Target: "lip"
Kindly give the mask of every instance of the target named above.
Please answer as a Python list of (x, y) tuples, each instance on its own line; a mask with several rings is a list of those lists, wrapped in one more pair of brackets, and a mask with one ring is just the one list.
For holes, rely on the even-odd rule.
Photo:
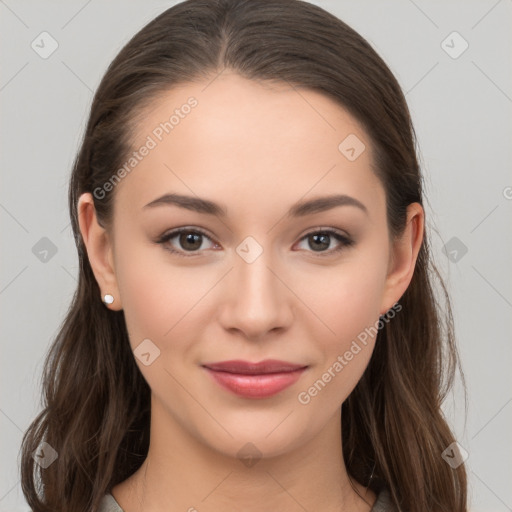
[(258, 375), (272, 373), (281, 373), (294, 371), (307, 366), (274, 359), (267, 359), (260, 362), (252, 362), (241, 360), (233, 360), (203, 364), (203, 366), (215, 371), (221, 371), (239, 374)]
[(219, 385), (237, 395), (247, 398), (266, 398), (276, 394), (295, 383), (308, 366), (281, 361), (269, 359), (255, 363), (239, 360), (235, 360), (212, 363), (202, 365)]

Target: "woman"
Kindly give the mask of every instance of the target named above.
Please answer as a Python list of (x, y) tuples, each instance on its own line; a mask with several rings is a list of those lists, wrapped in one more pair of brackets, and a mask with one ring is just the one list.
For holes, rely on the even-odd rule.
[(71, 307), (47, 358), (45, 369), (45, 407), (24, 436), (22, 451), (22, 489), (33, 511), (229, 511), (233, 510), (458, 511), (466, 511), (466, 477), (464, 465), (447, 464), (441, 454), (456, 441), (440, 409), (458, 361), (448, 296), (444, 323), (431, 279), (437, 272), (430, 259), (420, 171), (415, 150), (415, 136), (405, 99), (394, 76), (368, 43), (342, 21), (318, 7), (298, 0), (188, 0), (165, 11), (132, 38), (110, 65), (96, 93), (70, 184), (69, 207), (80, 260), (79, 284)]

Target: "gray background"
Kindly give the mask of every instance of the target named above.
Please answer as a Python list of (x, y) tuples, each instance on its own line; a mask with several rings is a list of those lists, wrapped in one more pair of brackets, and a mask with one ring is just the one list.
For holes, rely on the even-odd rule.
[[(431, 234), (435, 259), (447, 280), (453, 302), (458, 339), (469, 390), (469, 413), (465, 424), (459, 384), (443, 407), (460, 443), (470, 455), (466, 462), (470, 480), (471, 511), (512, 511), (512, 388), (511, 384), (512, 252), (512, 176), (510, 170), (512, 146), (512, 0), (449, 1), (401, 0), (385, 1), (312, 1), (335, 14), (365, 36), (393, 70), (406, 93), (419, 139), (420, 153), (427, 184), (427, 227)], [(18, 451), (23, 432), (40, 409), (40, 377), (43, 358), (67, 308), (76, 285), (77, 259), (67, 211), (67, 183), (93, 92), (110, 61), (136, 31), (176, 1), (31, 1), (0, 0), (1, 67), (0, 86), (2, 151), (1, 156), (0, 222), (2, 232), (0, 286), (2, 349), (0, 411), (0, 511), (28, 511), (19, 486)], [(45, 30), (58, 42), (58, 49), (45, 60), (30, 45)], [(470, 46), (455, 59), (464, 42), (449, 34), (456, 30)], [(46, 255), (42, 249), (54, 246)]]

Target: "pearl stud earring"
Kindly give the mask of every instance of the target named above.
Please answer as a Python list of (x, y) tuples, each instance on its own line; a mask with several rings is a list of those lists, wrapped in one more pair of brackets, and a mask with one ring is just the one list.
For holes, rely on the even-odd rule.
[(110, 294), (105, 294), (103, 300), (104, 303), (107, 304), (112, 304), (114, 301), (114, 297)]

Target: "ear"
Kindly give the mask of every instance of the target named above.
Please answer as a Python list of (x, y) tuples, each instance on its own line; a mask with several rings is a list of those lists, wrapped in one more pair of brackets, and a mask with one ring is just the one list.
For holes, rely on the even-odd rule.
[(407, 209), (407, 215), (406, 226), (402, 236), (392, 244), (390, 261), (388, 267), (388, 273), (385, 284), (381, 307), (381, 315), (383, 315), (402, 297), (409, 285), (412, 279), (419, 251), (423, 240), (424, 232), (424, 211), (422, 207), (419, 203), (411, 203)]
[(114, 298), (113, 304), (105, 304), (110, 310), (122, 310), (121, 300), (117, 284), (113, 261), (113, 253), (112, 242), (108, 233), (105, 228), (101, 227), (98, 222), (92, 196), (90, 193), (85, 193), (80, 196), (77, 207), (80, 231), (84, 242), (91, 267), (101, 292), (101, 296), (97, 299), (103, 301), (104, 294), (111, 294)]

